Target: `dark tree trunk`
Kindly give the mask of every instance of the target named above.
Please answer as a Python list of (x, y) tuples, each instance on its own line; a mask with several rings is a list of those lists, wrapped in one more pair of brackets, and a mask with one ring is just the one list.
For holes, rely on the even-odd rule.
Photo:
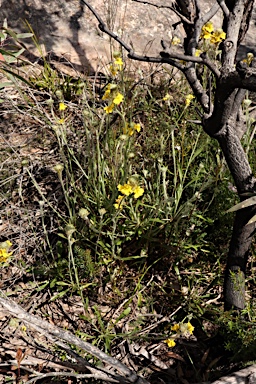
[[(245, 274), (249, 251), (255, 230), (255, 223), (249, 225), (248, 222), (256, 212), (255, 206), (253, 206), (237, 211), (235, 218), (228, 256), (224, 284), (224, 301), (226, 310), (234, 308), (239, 309), (243, 309), (245, 305)], [(239, 137), (237, 133), (238, 129), (227, 123), (223, 129), (215, 135), (221, 147), (235, 183), (241, 201), (249, 197), (248, 194), (256, 192), (256, 180), (253, 174)]]
[(255, 228), (255, 224), (245, 225), (255, 212), (255, 208), (250, 208), (252, 207), (237, 211), (235, 218), (228, 256), (225, 275), (224, 286), (224, 298), (225, 310), (229, 310), (233, 308), (238, 309), (243, 309), (245, 306), (245, 277), (247, 260)]

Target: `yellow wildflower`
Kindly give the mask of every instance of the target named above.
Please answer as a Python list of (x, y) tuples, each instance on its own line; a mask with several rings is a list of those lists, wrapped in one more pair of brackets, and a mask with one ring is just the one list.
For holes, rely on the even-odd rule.
[(163, 341), (168, 345), (169, 349), (170, 348), (174, 347), (176, 344), (174, 340), (172, 339), (167, 339)]
[(120, 192), (124, 195), (128, 196), (133, 193), (133, 189), (132, 186), (127, 183), (123, 185), (119, 184), (117, 187)]
[(116, 76), (116, 75), (118, 72), (118, 67), (114, 65), (111, 64), (109, 68), (110, 72), (111, 72), (112, 76)]
[(115, 96), (113, 100), (113, 103), (117, 105), (118, 105), (123, 101), (124, 97), (119, 91)]
[(180, 329), (180, 325), (179, 324), (175, 324), (171, 327), (171, 331), (172, 330), (176, 332)]
[(108, 88), (107, 88), (102, 98), (102, 100), (105, 100), (109, 98), (110, 96), (111, 90)]
[(190, 322), (186, 323), (184, 323), (180, 324), (180, 331), (181, 333), (187, 335), (185, 334), (189, 334), (192, 335), (194, 330), (194, 328)]
[(193, 334), (194, 329), (194, 325), (193, 327), (192, 325), (189, 321), (187, 324), (188, 332), (191, 334)]
[(144, 189), (142, 187), (138, 186), (137, 185), (134, 189), (133, 187), (134, 196), (136, 199), (140, 197), (144, 194)]
[(213, 44), (217, 44), (223, 41), (226, 37), (226, 33), (221, 29), (217, 29), (214, 33), (213, 32), (210, 38), (210, 42)]
[(254, 57), (253, 53), (249, 52), (248, 54), (247, 52), (247, 58), (242, 60), (244, 62), (248, 64), (249, 65), (250, 65), (252, 61), (254, 58)]
[(214, 30), (214, 28), (212, 22), (211, 23), (210, 21), (206, 23), (202, 28), (200, 37), (204, 39), (210, 39), (212, 37), (212, 33)]
[(200, 56), (202, 52), (202, 50), (198, 49), (195, 50), (195, 55), (196, 57), (200, 57)]
[(63, 118), (58, 120), (58, 124), (64, 124), (65, 122), (65, 120)]
[(105, 107), (104, 108), (104, 109), (106, 113), (107, 114), (111, 114), (113, 111), (115, 105), (116, 104), (112, 103), (111, 104)]
[(120, 69), (121, 70), (124, 63), (123, 62), (122, 58), (120, 57), (116, 57), (114, 61), (114, 63), (117, 67), (118, 65)]
[(140, 124), (138, 123), (133, 125), (135, 126), (133, 128), (138, 132), (140, 132), (141, 128)]
[(117, 209), (121, 210), (123, 207), (123, 203), (124, 203), (123, 201), (124, 197), (123, 195), (119, 195), (115, 202), (114, 207)]
[(168, 92), (163, 98), (162, 100), (165, 101), (172, 100), (173, 99), (172, 94), (171, 96)]
[(172, 46), (173, 45), (177, 45), (181, 43), (181, 40), (176, 36), (174, 36), (171, 41)]
[(7, 241), (0, 243), (0, 262), (3, 263), (7, 261), (10, 256), (11, 256), (13, 252), (8, 252), (10, 247), (12, 246), (12, 244), (8, 239)]
[(59, 111), (63, 111), (68, 107), (62, 102), (60, 102), (59, 105)]
[(188, 107), (193, 99), (195, 98), (195, 96), (191, 94), (188, 94), (185, 99), (185, 107)]
[(140, 124), (138, 123), (133, 123), (133, 122), (129, 124), (127, 123), (126, 123), (124, 128), (123, 129), (123, 133), (125, 134), (129, 134), (127, 135), (131, 136), (133, 135), (135, 131), (140, 132), (141, 128)]

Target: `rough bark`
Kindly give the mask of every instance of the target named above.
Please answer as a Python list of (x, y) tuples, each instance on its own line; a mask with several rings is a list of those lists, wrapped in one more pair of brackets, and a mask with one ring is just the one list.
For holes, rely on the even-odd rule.
[[(248, 225), (247, 224), (250, 219), (255, 213), (255, 207), (253, 206), (237, 212), (234, 221), (232, 237), (230, 243), (230, 247), (227, 259), (224, 287), (225, 309), (228, 310), (233, 307), (237, 309), (243, 309), (245, 305), (245, 277), (247, 260), (253, 236), (255, 232), (255, 223)], [(256, 179), (253, 174), (239, 137), (239, 123), (232, 118), (226, 123), (222, 129), (213, 135), (218, 141), (223, 152), (230, 171), (233, 177), (240, 199), (243, 200), (251, 193), (256, 193)]]

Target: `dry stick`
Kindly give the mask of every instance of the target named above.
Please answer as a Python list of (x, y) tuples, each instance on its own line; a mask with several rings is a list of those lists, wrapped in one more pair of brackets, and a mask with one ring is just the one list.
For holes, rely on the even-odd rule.
[[(0, 292), (3, 295), (0, 298), (0, 305), (5, 311), (21, 320), (29, 326), (35, 329), (40, 332), (46, 337), (51, 337), (53, 336), (60, 340), (64, 340), (69, 343), (81, 348), (90, 354), (107, 364), (110, 365), (124, 375), (124, 378), (127, 383), (145, 384), (149, 384), (147, 380), (140, 377), (133, 371), (131, 370), (119, 361), (103, 352), (96, 347), (87, 342), (80, 339), (69, 332), (57, 327), (52, 325), (38, 317), (39, 316), (32, 315), (23, 310), (20, 306), (13, 301), (7, 298), (2, 297), (5, 296), (1, 290)], [(109, 374), (113, 376), (113, 373), (109, 372)]]
[(103, 376), (96, 374), (80, 374), (59, 372), (47, 373), (43, 374), (34, 372), (37, 376), (33, 378), (26, 382), (26, 384), (31, 384), (38, 380), (45, 379), (43, 378), (50, 377), (70, 377), (81, 378), (79, 379), (84, 378), (88, 379), (91, 378), (101, 380), (107, 380), (110, 382), (116, 383), (120, 383), (120, 381), (108, 379), (104, 376)]
[(165, 9), (169, 9), (175, 13), (182, 21), (189, 25), (191, 25), (194, 23), (191, 21), (175, 9), (175, 7), (163, 5), (154, 4), (150, 2), (142, 0), (131, 0), (135, 2), (144, 4), (156, 7), (160, 9), (162, 8)]

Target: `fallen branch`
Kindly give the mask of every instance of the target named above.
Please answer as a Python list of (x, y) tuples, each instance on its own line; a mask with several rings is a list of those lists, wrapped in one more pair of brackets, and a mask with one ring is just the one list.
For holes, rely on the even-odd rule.
[[(107, 364), (108, 368), (99, 368), (91, 367), (89, 363), (85, 360), (84, 361), (85, 367), (95, 375), (96, 377), (106, 381), (127, 384), (131, 383), (142, 384), (150, 384), (147, 380), (138, 376), (136, 373), (119, 361), (103, 352), (99, 349), (91, 344), (80, 339), (71, 333), (49, 323), (34, 315), (29, 314), (13, 301), (8, 298), (4, 297), (4, 293), (0, 290), (0, 310), (4, 311), (22, 321), (27, 326), (42, 334), (47, 338), (54, 342), (53, 338), (67, 342), (67, 343), (72, 344), (84, 350), (106, 364)], [(81, 357), (79, 357), (79, 362), (81, 365)], [(65, 350), (70, 349), (66, 345)], [(114, 371), (117, 371), (121, 374), (118, 374)]]

